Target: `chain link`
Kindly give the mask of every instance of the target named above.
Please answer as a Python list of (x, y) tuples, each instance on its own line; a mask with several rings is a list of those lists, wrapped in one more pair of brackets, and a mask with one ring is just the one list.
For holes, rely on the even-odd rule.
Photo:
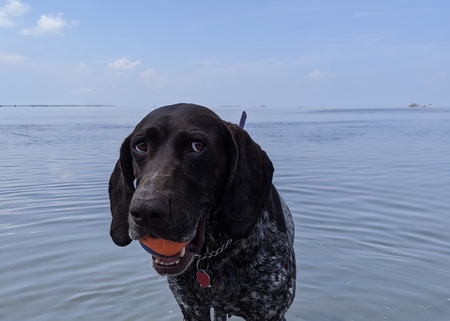
[(217, 256), (221, 253), (231, 244), (233, 240), (232, 239), (228, 239), (225, 243), (222, 244), (219, 248), (214, 251), (213, 252), (202, 255), (198, 254), (195, 254), (195, 257), (197, 257), (199, 261), (212, 258), (213, 257)]

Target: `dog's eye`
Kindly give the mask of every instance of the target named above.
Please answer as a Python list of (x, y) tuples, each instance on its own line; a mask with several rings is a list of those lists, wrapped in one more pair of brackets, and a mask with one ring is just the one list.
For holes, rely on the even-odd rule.
[(198, 153), (204, 150), (205, 146), (205, 144), (201, 142), (195, 141), (193, 141), (191, 146), (193, 151), (197, 153)]
[(140, 153), (147, 152), (148, 148), (146, 144), (142, 142), (137, 142), (134, 146), (135, 151), (136, 151)]

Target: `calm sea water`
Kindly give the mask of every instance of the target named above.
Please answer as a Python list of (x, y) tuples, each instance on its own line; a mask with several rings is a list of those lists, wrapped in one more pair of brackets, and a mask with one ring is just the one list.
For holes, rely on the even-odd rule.
[[(287, 315), (288, 320), (328, 321), (373, 320), (450, 321), (450, 109), (443, 108), (358, 110), (260, 109), (248, 109), (247, 131), (268, 153), (276, 166), (275, 183), (295, 215), (298, 276), (296, 299)], [(152, 271), (150, 257), (136, 243), (124, 248), (116, 247), (109, 238), (110, 213), (107, 192), (107, 183), (123, 139), (148, 111), (132, 111), (121, 108), (106, 109), (72, 108), (0, 108), (0, 320), (137, 320), (183, 320), (164, 278)], [(229, 108), (217, 111), (226, 120), (238, 122), (241, 110)]]

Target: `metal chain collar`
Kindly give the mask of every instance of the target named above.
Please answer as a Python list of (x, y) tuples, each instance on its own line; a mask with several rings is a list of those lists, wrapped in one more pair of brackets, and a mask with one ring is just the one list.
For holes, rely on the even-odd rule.
[(225, 250), (233, 241), (233, 239), (228, 239), (226, 242), (222, 243), (222, 245), (217, 249), (210, 253), (204, 254), (202, 255), (198, 254), (193, 255), (198, 258), (198, 261), (203, 261), (201, 260), (209, 259), (213, 257), (217, 256)]

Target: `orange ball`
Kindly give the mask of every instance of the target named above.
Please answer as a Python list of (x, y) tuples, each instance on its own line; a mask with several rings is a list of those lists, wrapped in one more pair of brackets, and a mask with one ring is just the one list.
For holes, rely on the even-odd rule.
[[(176, 242), (169, 241), (164, 239), (157, 239), (147, 236), (139, 240), (141, 245), (145, 245), (144, 249), (145, 249), (152, 254), (167, 256), (172, 256), (178, 253), (186, 246), (187, 242), (180, 243)], [(146, 247), (152, 251), (148, 251), (145, 247)]]

